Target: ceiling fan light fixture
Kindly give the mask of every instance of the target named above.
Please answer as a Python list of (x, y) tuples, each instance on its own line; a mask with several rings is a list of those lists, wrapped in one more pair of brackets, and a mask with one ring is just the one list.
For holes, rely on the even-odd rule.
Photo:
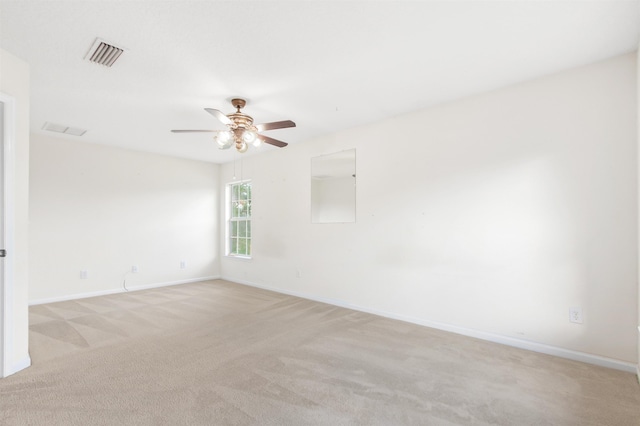
[(175, 133), (192, 132), (215, 132), (214, 140), (220, 149), (229, 149), (234, 144), (236, 149), (239, 153), (247, 152), (250, 143), (255, 147), (258, 147), (265, 143), (281, 148), (287, 146), (288, 144), (274, 138), (260, 134), (257, 132), (293, 127), (297, 127), (293, 121), (289, 120), (265, 123), (254, 125), (252, 117), (240, 111), (246, 104), (245, 99), (235, 98), (231, 102), (237, 111), (227, 115), (218, 110), (210, 108), (205, 108), (205, 111), (212, 115), (222, 123), (227, 126), (226, 130), (219, 131), (215, 130), (170, 130)]
[(233, 141), (231, 137), (230, 132), (226, 131), (220, 131), (214, 138), (220, 149), (229, 149)]
[(242, 138), (243, 142), (248, 143), (246, 144), (251, 143), (255, 141), (257, 136), (255, 132), (249, 130), (245, 130), (242, 135)]
[(224, 144), (230, 141), (232, 137), (232, 135), (230, 131), (219, 131), (217, 137), (218, 141), (223, 143)]

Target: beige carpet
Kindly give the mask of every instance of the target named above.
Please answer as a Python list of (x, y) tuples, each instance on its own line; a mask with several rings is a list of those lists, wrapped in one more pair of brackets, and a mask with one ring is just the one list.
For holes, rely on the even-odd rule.
[(634, 375), (503, 346), (380, 317), (218, 280), (214, 281), (31, 307), (31, 343), (33, 367), (0, 381), (0, 425), (487, 425), (640, 425), (640, 388)]

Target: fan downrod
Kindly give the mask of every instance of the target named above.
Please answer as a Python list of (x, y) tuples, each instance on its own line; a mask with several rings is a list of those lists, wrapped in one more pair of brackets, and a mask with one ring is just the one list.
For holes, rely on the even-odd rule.
[(235, 98), (231, 100), (232, 105), (236, 108), (238, 113), (240, 113), (240, 110), (245, 107), (246, 103), (246, 100), (238, 98)]

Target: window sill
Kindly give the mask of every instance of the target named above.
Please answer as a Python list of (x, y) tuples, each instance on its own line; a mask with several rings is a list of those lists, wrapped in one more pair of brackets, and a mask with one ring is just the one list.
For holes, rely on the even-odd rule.
[(241, 260), (245, 261), (253, 259), (252, 258), (251, 256), (239, 255), (226, 255), (224, 256), (228, 259), (234, 259)]

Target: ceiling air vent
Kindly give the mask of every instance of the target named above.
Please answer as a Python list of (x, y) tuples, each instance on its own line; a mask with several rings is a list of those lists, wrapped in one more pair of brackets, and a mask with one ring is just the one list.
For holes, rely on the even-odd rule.
[(91, 62), (106, 66), (111, 67), (124, 51), (124, 49), (109, 43), (97, 37), (93, 44), (84, 58), (85, 59)]
[(48, 122), (45, 122), (42, 128), (44, 130), (61, 133), (77, 136), (82, 136), (88, 130), (77, 128), (75, 128)]

